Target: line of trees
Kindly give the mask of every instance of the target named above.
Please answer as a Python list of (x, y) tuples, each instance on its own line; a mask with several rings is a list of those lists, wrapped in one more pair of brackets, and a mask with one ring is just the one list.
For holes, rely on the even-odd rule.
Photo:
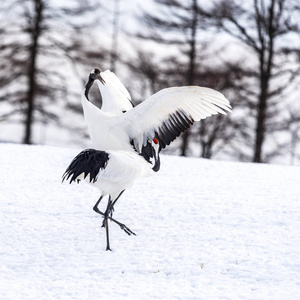
[[(231, 119), (225, 119), (212, 118), (200, 123), (198, 132), (188, 133), (183, 136), (180, 155), (186, 155), (188, 147), (192, 144), (188, 141), (190, 134), (193, 141), (200, 142), (202, 157), (210, 157), (215, 154), (221, 141), (222, 148), (226, 144), (229, 152), (241, 160), (259, 162), (268, 161), (288, 149), (291, 140), (282, 138), (282, 133), (288, 131), (299, 119), (291, 112), (300, 105), (295, 92), (297, 79), (299, 81), (299, 50), (300, 44), (299, 7), (296, 2), (285, 0), (254, 0), (247, 3), (231, 0), (222, 0), (215, 2), (208, 7), (201, 7), (196, 0), (185, 1), (171, 0), (155, 0), (159, 9), (154, 14), (146, 12), (143, 17), (147, 26), (151, 29), (150, 33), (137, 35), (142, 38), (169, 45), (176, 45), (179, 50), (178, 54), (174, 57), (166, 55), (162, 60), (169, 61), (169, 68), (159, 70), (173, 84), (178, 84), (178, 80), (185, 84), (207, 85), (228, 94), (233, 102), (236, 113)], [(239, 44), (230, 50), (220, 42), (214, 53), (203, 37), (208, 30), (215, 33), (216, 39), (221, 38), (227, 42), (229, 38)], [(183, 78), (178, 79), (178, 74), (170, 73), (170, 69), (179, 71)], [(268, 139), (275, 145), (268, 149)], [(221, 61), (216, 57), (225, 53)], [(175, 36), (168, 37), (171, 32), (176, 32)], [(211, 37), (210, 42), (217, 42)], [(289, 105), (289, 101), (297, 102)], [(207, 49), (212, 52), (207, 55)], [(212, 57), (216, 58), (212, 64)]]
[(18, 15), (17, 20), (9, 18), (0, 21), (0, 65), (0, 105), (9, 102), (11, 108), (0, 114), (0, 123), (13, 119), (15, 115), (22, 116), (24, 125), (24, 143), (32, 143), (32, 126), (34, 122), (54, 120), (60, 126), (67, 126), (56, 112), (58, 107), (76, 113), (81, 112), (79, 96), (82, 86), (75, 91), (70, 86), (71, 74), (79, 79), (80, 85), (94, 66), (111, 67), (123, 79), (133, 95), (136, 102), (143, 100), (146, 96), (168, 86), (189, 85), (207, 86), (219, 90), (229, 98), (234, 112), (227, 117), (215, 116), (201, 122), (185, 133), (169, 150), (180, 155), (190, 155), (208, 158), (217, 157), (229, 158), (243, 161), (264, 162), (279, 161), (280, 157), (290, 158), (291, 164), (300, 158), (297, 152), (300, 124), (300, 106), (298, 85), (300, 76), (300, 7), (296, 0), (255, 0), (245, 3), (235, 0), (220, 0), (204, 5), (198, 0), (153, 0), (154, 10), (148, 11), (146, 4), (135, 19), (136, 29), (128, 32), (122, 22), (131, 16), (125, 14), (122, 0), (116, 0), (104, 7), (96, 0), (79, 1), (77, 6), (50, 7), (47, 0), (5, 0), (0, 6), (0, 15)]
[[(58, 107), (62, 108), (74, 94), (69, 89), (69, 79), (79, 74), (71, 75), (75, 66), (77, 67), (103, 57), (103, 53), (97, 48), (91, 47), (87, 50), (87, 45), (82, 42), (88, 28), (97, 24), (96, 14), (100, 3), (89, 1), (79, 1), (76, 6), (50, 6), (48, 0), (3, 0), (0, 5), (1, 20), (0, 36), (1, 42), (0, 51), (0, 101), (9, 105), (9, 109), (1, 117), (2, 121), (16, 120), (24, 124), (24, 133), (22, 142), (28, 144), (32, 143), (32, 129), (34, 123), (42, 123), (46, 124), (53, 121), (60, 127), (62, 121), (58, 117)], [(74, 67), (69, 72), (68, 63)], [(84, 22), (81, 20), (89, 20)]]

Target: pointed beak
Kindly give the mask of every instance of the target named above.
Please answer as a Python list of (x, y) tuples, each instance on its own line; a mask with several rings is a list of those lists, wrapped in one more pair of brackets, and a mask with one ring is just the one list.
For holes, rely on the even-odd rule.
[(160, 147), (159, 142), (157, 138), (154, 138), (152, 141), (152, 146), (153, 154), (154, 154), (156, 159), (158, 160), (159, 158), (159, 150), (160, 152), (159, 147)]
[(152, 151), (154, 158), (154, 164), (153, 171), (157, 172), (160, 168), (160, 164), (159, 149), (159, 143), (157, 139), (155, 138), (152, 142)]
[(99, 69), (94, 69), (94, 72), (90, 73), (88, 82), (87, 83), (85, 87), (85, 91), (84, 92), (85, 96), (89, 101), (88, 95), (89, 91), (93, 84), (96, 79), (97, 79), (104, 85), (106, 84), (105, 80), (102, 77), (100, 73), (101, 73)]
[(102, 78), (101, 73), (99, 69), (94, 69), (94, 73), (91, 73), (94, 75), (94, 79), (98, 79), (104, 86), (106, 84), (105, 80)]
[(100, 82), (104, 85), (107, 83), (105, 81), (100, 74), (98, 74), (97, 79), (99, 79)]

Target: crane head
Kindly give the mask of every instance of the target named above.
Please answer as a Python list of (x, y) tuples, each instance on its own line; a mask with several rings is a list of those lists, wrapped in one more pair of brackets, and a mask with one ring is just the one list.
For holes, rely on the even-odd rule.
[(97, 79), (104, 85), (106, 84), (104, 83), (106, 83), (104, 79), (102, 78), (101, 73), (99, 69), (95, 68), (90, 74), (89, 76), (89, 80), (92, 80), (93, 81)]
[(87, 84), (85, 86), (84, 94), (87, 100), (89, 101), (88, 95), (89, 91), (93, 84), (96, 79), (98, 79), (104, 86), (106, 82), (104, 80), (101, 75), (101, 73), (99, 69), (95, 69), (90, 73), (89, 78)]
[(152, 144), (151, 145), (152, 159), (155, 160), (151, 163), (154, 164), (153, 171), (157, 172), (160, 168), (160, 164), (159, 149), (159, 140), (156, 138), (155, 138), (151, 141), (148, 142)]

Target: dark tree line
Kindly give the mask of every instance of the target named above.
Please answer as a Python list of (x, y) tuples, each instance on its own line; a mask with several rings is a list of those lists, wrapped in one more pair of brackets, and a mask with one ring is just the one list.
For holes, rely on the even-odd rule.
[[(181, 147), (181, 155), (186, 155), (190, 144), (189, 137), (192, 133), (192, 140), (201, 143), (201, 157), (211, 157), (216, 151), (215, 145), (219, 144), (225, 146), (228, 152), (241, 160), (257, 162), (268, 161), (280, 154), (280, 149), (287, 151), (290, 141), (281, 139), (281, 134), (287, 130), (298, 119), (286, 112), (289, 108), (287, 99), (292, 96), (290, 92), (299, 76), (299, 52), (300, 44), (299, 7), (296, 2), (288, 0), (255, 0), (245, 3), (233, 0), (223, 0), (217, 1), (204, 8), (195, 0), (186, 1), (170, 0), (156, 0), (158, 10), (154, 13), (145, 12), (143, 19), (153, 33), (144, 35), (138, 34), (142, 38), (170, 45), (175, 45), (181, 50), (176, 57), (166, 56), (162, 60), (172, 61), (174, 65), (169, 63), (168, 68), (156, 69), (173, 84), (193, 84), (209, 86), (227, 94), (239, 115), (235, 113), (225, 121), (219, 116), (200, 123), (198, 131), (183, 135)], [(202, 36), (208, 31), (214, 32), (216, 36), (238, 41), (242, 51), (236, 50), (236, 53), (228, 53), (228, 58), (217, 63), (219, 53), (211, 52), (210, 57), (206, 55), (205, 40)], [(177, 32), (176, 37), (168, 38), (169, 32)], [(213, 55), (215, 59), (214, 65), (207, 64)], [(266, 141), (277, 145), (269, 149)], [(220, 45), (220, 52), (229, 51)], [(184, 76), (179, 77), (175, 70)]]
[[(147, 63), (148, 73), (143, 74), (153, 83), (150, 85), (156, 88), (151, 91), (155, 92), (159, 89), (167, 86), (178, 85), (193, 85), (208, 86), (223, 91), (232, 85), (230, 81), (235, 75), (229, 76), (224, 74), (225, 66), (222, 71), (219, 67), (211, 67), (204, 62), (215, 53), (211, 53), (210, 46), (203, 37), (205, 22), (203, 18), (199, 13), (199, 6), (196, 0), (187, 1), (163, 0), (156, 1), (158, 8), (155, 12), (151, 13), (145, 12), (142, 19), (150, 29), (148, 33), (144, 34), (139, 33), (138, 37), (144, 40), (151, 40), (159, 44), (163, 44), (170, 48), (175, 48), (179, 51), (168, 54), (160, 58), (161, 62), (151, 65)], [(209, 158), (220, 149), (220, 136), (224, 141), (229, 140), (232, 134), (231, 130), (225, 131), (226, 124), (230, 120), (216, 116), (203, 121), (184, 133), (181, 137), (181, 144), (178, 146), (180, 155), (185, 156), (191, 154)], [(195, 140), (200, 147), (200, 154), (193, 153), (193, 146)], [(145, 62), (141, 60), (140, 70), (144, 70), (145, 66)]]
[[(15, 120), (24, 122), (24, 144), (33, 142), (32, 125), (38, 122), (54, 122), (59, 126), (74, 128), (74, 123), (68, 123), (57, 113), (58, 109), (81, 114), (80, 93), (88, 73), (93, 67), (112, 68), (128, 87), (136, 103), (162, 88), (179, 85), (199, 85), (213, 88), (225, 94), (233, 106), (233, 113), (225, 117), (216, 115), (195, 125), (169, 148), (173, 153), (211, 158), (222, 152), (222, 157), (228, 157), (243, 161), (269, 162), (290, 152), (290, 162), (298, 158), (297, 150), (300, 124), (299, 100), (296, 95), (300, 77), (300, 7), (296, 0), (252, 0), (248, 3), (234, 0), (218, 0), (203, 6), (200, 0), (152, 0), (156, 8), (150, 12), (145, 4), (136, 21), (136, 32), (126, 32), (122, 27), (122, 19), (131, 17), (122, 13), (125, 9), (124, 1), (116, 0), (105, 4), (95, 0), (78, 1), (70, 7), (63, 4), (53, 7), (45, 0), (5, 0), (0, 3), (0, 105), (9, 103), (10, 109), (0, 113), (0, 122)], [(127, 47), (131, 42), (134, 47)]]
[[(55, 106), (61, 105), (64, 99), (66, 104), (70, 95), (68, 88), (68, 80), (73, 76), (66, 76), (65, 72), (59, 70), (62, 66), (66, 67), (67, 60), (78, 65), (86, 63), (100, 56), (99, 49), (86, 50), (81, 40), (87, 27), (96, 24), (90, 15), (95, 13), (98, 3), (87, 1), (81, 1), (75, 6), (70, 7), (62, 5), (58, 7), (49, 7), (49, 1), (43, 0), (7, 0), (1, 2), (0, 12), (1, 16), (0, 31), (1, 36), (0, 53), (1, 68), (0, 75), (0, 85), (1, 89), (0, 100), (10, 104), (10, 111), (1, 117), (6, 120), (15, 116), (22, 119), (24, 126), (24, 132), (23, 143), (32, 144), (32, 132), (33, 124), (37, 122), (47, 123), (53, 120), (59, 125), (60, 121), (57, 115)], [(90, 20), (85, 23), (76, 19), (78, 17)], [(79, 75), (74, 73), (73, 77)]]
[[(299, 74), (299, 64), (295, 67), (297, 64), (297, 58), (292, 51), (294, 47), (293, 41), (299, 46), (299, 37), (300, 27), (298, 22), (300, 15), (295, 6), (295, 2), (287, 0), (253, 0), (251, 6), (243, 5), (236, 1), (220, 1), (213, 7), (209, 10), (201, 10), (201, 14), (209, 21), (211, 25), (229, 34), (237, 39), (248, 48), (254, 57), (253, 66), (244, 65), (244, 76), (252, 78), (255, 80), (254, 84), (248, 86), (243, 89), (247, 95), (247, 102), (254, 114), (255, 121), (252, 162), (261, 162), (266, 160), (268, 155), (272, 156), (274, 153), (266, 153), (263, 148), (265, 142), (269, 134), (273, 134), (277, 131), (286, 130), (285, 124), (294, 121), (284, 117), (285, 114), (281, 112), (280, 102), (285, 100), (281, 97), (286, 97), (289, 87)], [(286, 37), (288, 42), (283, 42)]]

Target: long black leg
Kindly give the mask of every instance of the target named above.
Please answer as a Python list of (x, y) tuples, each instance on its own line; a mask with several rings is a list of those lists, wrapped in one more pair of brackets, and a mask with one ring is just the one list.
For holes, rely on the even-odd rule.
[(111, 251), (109, 239), (109, 235), (108, 222), (108, 218), (105, 218), (104, 222), (105, 221), (106, 234), (106, 238), (107, 244), (106, 251), (109, 251), (107, 250)]
[(108, 202), (106, 210), (104, 214), (104, 219), (102, 227), (105, 227), (106, 229), (106, 238), (107, 244), (106, 251), (109, 250), (111, 251), (110, 247), (109, 236), (108, 219), (109, 215), (111, 211), (111, 206), (113, 202), (112, 201), (110, 195), (108, 201)]
[(110, 208), (111, 212), (111, 216), (112, 218), (112, 213), (114, 210), (114, 206), (117, 201), (123, 193), (125, 190), (124, 188), (123, 192), (122, 190), (116, 199), (115, 199), (111, 205), (111, 210)]
[[(121, 229), (125, 231), (128, 235), (136, 235), (135, 233), (124, 224), (120, 222), (109, 216), (108, 215), (108, 219), (109, 219), (115, 223), (120, 226)], [(104, 213), (102, 212), (97, 208), (98, 209), (94, 211), (101, 215), (104, 216)]]
[[(103, 197), (102, 195), (95, 204), (93, 208), (94, 211), (98, 213), (100, 212), (98, 208), (98, 206)], [(99, 213), (102, 214), (104, 213)]]
[[(110, 214), (113, 201), (112, 201), (110, 196), (109, 195), (108, 203), (106, 209), (104, 213), (104, 220), (105, 221), (107, 219), (108, 219)], [(104, 222), (103, 223), (102, 227), (106, 227), (105, 226)]]
[[(109, 219), (115, 223), (120, 226), (121, 229), (125, 231), (128, 235), (136, 235), (135, 233), (124, 224), (116, 220), (110, 216), (108, 216)], [(103, 216), (104, 216), (104, 213), (99, 210), (98, 206), (103, 197), (101, 196), (94, 206), (93, 209), (95, 212)], [(118, 199), (123, 192), (122, 192), (117, 199)], [(115, 200), (113, 204), (116, 202)]]

